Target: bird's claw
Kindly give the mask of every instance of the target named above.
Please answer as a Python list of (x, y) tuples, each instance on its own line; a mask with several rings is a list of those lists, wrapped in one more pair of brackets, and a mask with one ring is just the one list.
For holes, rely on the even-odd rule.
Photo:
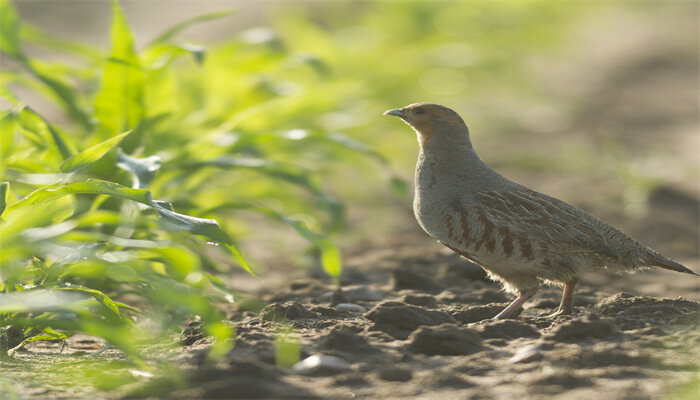
[(572, 313), (572, 310), (570, 310), (559, 308), (558, 310), (553, 313), (546, 316), (548, 318), (552, 318), (560, 316), (569, 315), (573, 314)]

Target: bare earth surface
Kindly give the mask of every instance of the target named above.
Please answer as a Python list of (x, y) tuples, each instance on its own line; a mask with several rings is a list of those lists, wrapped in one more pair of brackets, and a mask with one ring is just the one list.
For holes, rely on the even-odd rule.
[[(544, 288), (517, 318), (498, 321), (490, 319), (511, 300), (476, 266), (445, 251), (415, 230), (395, 239), (363, 243), (350, 252), (340, 293), (324, 279), (310, 277), (262, 287), (257, 295), (268, 304), (258, 313), (247, 310), (256, 308), (254, 301), (240, 300), (228, 315), (237, 332), (235, 349), (221, 362), (205, 362), (209, 342), (194, 324), (183, 332), (184, 348), (163, 351), (161, 357), (172, 360), (185, 371), (184, 380), (192, 387), (180, 390), (171, 382), (143, 377), (142, 382), (125, 387), (130, 396), (140, 397), (148, 393), (167, 398), (411, 398), (426, 399), (465, 398), (590, 399), (603, 395), (608, 399), (687, 398), (697, 390), (700, 367), (700, 301), (691, 288), (684, 296), (669, 299), (619, 292), (584, 284), (576, 290), (574, 316), (547, 318), (557, 307), (561, 291), (557, 288)], [(101, 344), (87, 337), (75, 337), (59, 357), (59, 344), (37, 344), (18, 354), (19, 363), (76, 361), (80, 355), (100, 349)], [(318, 355), (295, 369), (275, 366), (275, 337), (281, 323), (293, 326), (301, 338), (301, 359)], [(16, 387), (24, 397), (89, 398), (98, 394), (49, 385), (51, 376), (35, 377), (33, 383)], [(124, 360), (114, 349), (84, 360), (83, 364), (106, 359), (117, 365)], [(667, 277), (683, 281), (698, 278), (662, 271)], [(122, 393), (99, 394), (103, 398)]]
[[(233, 397), (304, 398), (511, 398), (592, 398), (604, 393), (606, 398), (662, 398), (674, 387), (697, 378), (700, 355), (700, 304), (697, 297), (666, 299), (624, 293), (608, 293), (584, 284), (575, 296), (576, 314), (572, 317), (546, 318), (557, 307), (561, 290), (554, 288), (543, 289), (518, 318), (502, 321), (489, 320), (512, 299), (486, 279), (481, 269), (438, 248), (417, 234), (406, 234), (399, 242), (373, 242), (357, 247), (356, 256), (350, 256), (342, 293), (333, 293), (332, 287), (314, 279), (303, 279), (263, 290), (262, 297), (270, 303), (261, 313), (231, 312), (238, 331), (236, 348), (226, 361), (214, 366), (194, 367), (197, 388), (169, 394), (176, 397), (228, 398)], [(302, 358), (318, 355), (336, 356), (300, 372), (275, 368), (274, 335), (276, 320), (289, 321), (302, 336)], [(197, 366), (198, 356), (188, 361)]]

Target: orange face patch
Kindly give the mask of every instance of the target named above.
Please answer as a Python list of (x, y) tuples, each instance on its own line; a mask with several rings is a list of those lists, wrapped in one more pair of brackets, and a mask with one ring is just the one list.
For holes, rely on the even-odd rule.
[(463, 121), (454, 111), (438, 105), (426, 103), (416, 103), (403, 108), (405, 115), (405, 122), (415, 129), (418, 135), (419, 146), (424, 147), (439, 131), (454, 132), (461, 132), (460, 129), (451, 130), (438, 128), (448, 126), (460, 127), (463, 125)]
[(423, 148), (437, 133), (446, 134), (456, 134), (461, 135), (468, 134), (464, 123), (457, 113), (450, 109), (436, 104), (426, 103), (415, 103), (399, 109), (388, 111), (384, 114), (396, 116), (400, 118), (417, 132), (419, 145)]

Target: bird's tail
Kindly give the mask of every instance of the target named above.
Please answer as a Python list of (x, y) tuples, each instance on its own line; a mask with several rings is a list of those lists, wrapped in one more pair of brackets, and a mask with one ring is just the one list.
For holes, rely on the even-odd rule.
[(648, 265), (653, 266), (684, 273), (700, 276), (699, 274), (680, 264), (654, 251), (649, 251), (644, 260)]

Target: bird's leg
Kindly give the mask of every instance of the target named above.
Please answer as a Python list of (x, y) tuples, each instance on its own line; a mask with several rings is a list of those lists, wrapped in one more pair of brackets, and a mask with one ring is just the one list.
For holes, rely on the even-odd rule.
[(521, 292), (518, 298), (517, 298), (502, 311), (492, 319), (503, 319), (507, 318), (515, 312), (528, 300), (536, 294), (538, 288), (533, 288)]
[(576, 278), (571, 280), (565, 283), (562, 298), (559, 308), (556, 312), (550, 315), (549, 317), (553, 317), (561, 315), (568, 315), (572, 314), (573, 310), (573, 296), (574, 288), (577, 282)]

